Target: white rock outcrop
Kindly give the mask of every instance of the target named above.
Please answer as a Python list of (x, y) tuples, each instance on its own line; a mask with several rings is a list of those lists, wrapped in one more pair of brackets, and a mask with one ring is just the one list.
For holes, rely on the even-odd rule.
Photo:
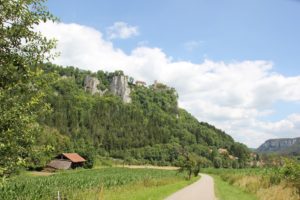
[(124, 103), (131, 103), (131, 99), (130, 95), (131, 91), (128, 85), (128, 78), (127, 76), (119, 75), (118, 76), (114, 76), (110, 84), (110, 90), (112, 93), (113, 94), (121, 97)]
[(100, 82), (97, 78), (89, 76), (87, 76), (84, 81), (84, 87), (85, 91), (89, 92), (94, 95), (95, 94), (99, 94), (101, 97), (107, 90), (102, 91), (96, 87), (100, 84)]

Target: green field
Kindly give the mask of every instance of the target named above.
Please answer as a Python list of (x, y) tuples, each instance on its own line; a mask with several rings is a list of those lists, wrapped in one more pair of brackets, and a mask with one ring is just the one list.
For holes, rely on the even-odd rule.
[(148, 169), (109, 168), (104, 168), (102, 169), (82, 170), (68, 171), (62, 172), (49, 176), (34, 176), (26, 174), (17, 176), (9, 180), (6, 187), (0, 189), (0, 195), (2, 200), (22, 200), (46, 200), (55, 199), (59, 190), (62, 199), (77, 200), (87, 199), (85, 200), (112, 199), (162, 199), (172, 193), (196, 180), (195, 178), (187, 182), (183, 175), (176, 172), (178, 171)]

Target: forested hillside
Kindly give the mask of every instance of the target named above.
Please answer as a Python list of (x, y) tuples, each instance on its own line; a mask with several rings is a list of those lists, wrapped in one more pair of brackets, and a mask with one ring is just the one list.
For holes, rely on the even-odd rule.
[[(100, 71), (94, 73), (77, 69), (73, 67), (61, 67), (49, 64), (43, 67), (46, 74), (52, 79), (52, 83), (47, 92), (46, 100), (52, 111), (46, 115), (40, 117), (39, 122), (43, 128), (38, 138), (40, 146), (36, 147), (37, 151), (42, 147), (48, 150), (40, 155), (36, 155), (32, 162), (33, 166), (43, 165), (52, 156), (59, 152), (76, 151), (89, 158), (99, 155), (122, 159), (129, 163), (147, 163), (163, 165), (176, 164), (180, 159), (182, 154), (186, 152), (195, 154), (201, 158), (203, 166), (228, 167), (244, 167), (249, 155), (247, 147), (234, 141), (229, 135), (209, 124), (200, 122), (185, 110), (177, 107), (178, 96), (175, 89), (162, 84), (152, 85), (148, 87), (134, 84), (133, 78), (129, 78), (129, 85), (131, 92), (132, 103), (124, 103), (120, 97), (112, 94), (109, 90), (109, 85), (113, 77), (123, 75), (121, 71), (111, 73)], [(84, 90), (84, 81), (87, 76), (98, 78), (100, 83), (97, 87), (102, 90), (108, 90), (104, 95), (92, 94)], [(220, 148), (228, 150), (220, 152)]]

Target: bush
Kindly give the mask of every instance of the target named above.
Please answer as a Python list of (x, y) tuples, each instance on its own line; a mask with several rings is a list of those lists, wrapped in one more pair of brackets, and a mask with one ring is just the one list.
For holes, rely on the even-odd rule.
[(84, 168), (89, 169), (93, 168), (95, 159), (95, 155), (94, 152), (90, 151), (78, 151), (79, 155), (81, 155), (86, 161), (83, 166)]
[(293, 184), (300, 192), (300, 164), (296, 161), (290, 159), (286, 159), (283, 167), (280, 172), (283, 177), (287, 182)]

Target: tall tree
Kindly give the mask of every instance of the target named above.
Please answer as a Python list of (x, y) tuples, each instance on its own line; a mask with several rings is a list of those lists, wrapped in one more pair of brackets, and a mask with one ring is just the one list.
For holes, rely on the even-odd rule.
[(44, 5), (45, 0), (0, 0), (0, 114), (0, 176), (12, 174), (19, 166), (25, 164), (30, 153), (38, 126), (36, 122), (36, 117), (48, 107), (43, 101), (44, 94), (42, 89), (47, 82), (43, 79), (43, 73), (40, 67), (43, 62), (50, 59), (53, 55), (51, 51), (55, 46), (55, 40), (49, 40), (34, 29), (40, 23), (49, 20), (54, 20), (54, 17), (49, 13)]

